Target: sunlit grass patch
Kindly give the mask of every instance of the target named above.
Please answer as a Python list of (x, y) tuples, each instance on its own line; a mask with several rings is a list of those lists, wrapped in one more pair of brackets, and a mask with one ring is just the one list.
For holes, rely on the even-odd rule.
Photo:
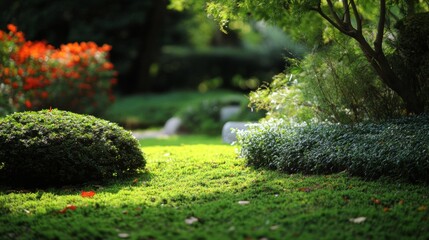
[[(143, 146), (147, 161), (147, 169), (136, 178), (114, 182), (101, 186), (95, 183), (84, 186), (32, 191), (4, 190), (0, 192), (0, 239), (44, 239), (48, 238), (111, 239), (125, 238), (132, 239), (289, 239), (367, 239), (400, 238), (427, 239), (429, 235), (429, 210), (429, 190), (424, 186), (379, 181), (367, 182), (341, 174), (317, 176), (289, 175), (271, 171), (253, 169), (245, 166), (245, 161), (236, 157), (235, 147), (225, 145)], [(82, 197), (81, 191), (96, 191), (93, 197)], [(64, 213), (59, 212), (68, 205), (76, 206), (76, 210), (68, 210)]]
[(198, 135), (174, 135), (172, 136), (163, 136), (156, 138), (148, 138), (139, 140), (140, 144), (144, 147), (153, 146), (172, 146), (193, 145), (197, 145), (201, 144), (210, 145), (227, 145), (222, 140), (221, 136)]

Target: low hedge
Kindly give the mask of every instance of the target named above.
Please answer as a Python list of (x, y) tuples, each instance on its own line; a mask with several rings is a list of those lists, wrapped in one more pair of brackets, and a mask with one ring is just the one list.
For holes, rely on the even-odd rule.
[(293, 126), (281, 120), (271, 120), (263, 123), (251, 125), (247, 131), (238, 131), (238, 143), (241, 147), (241, 155), (247, 160), (248, 164), (257, 167), (265, 167), (291, 173), (318, 174), (328, 174), (346, 171), (354, 176), (358, 176), (368, 179), (376, 179), (382, 177), (388, 177), (396, 179), (404, 179), (415, 182), (429, 182), (429, 117), (424, 115), (391, 120), (381, 123), (372, 123), (368, 122), (352, 125), (329, 124), (325, 123)]
[(9, 185), (32, 186), (55, 186), (82, 183), (92, 181), (103, 181), (117, 177), (124, 177), (134, 174), (139, 169), (143, 169), (146, 163), (136, 139), (127, 131), (115, 124), (95, 117), (57, 110), (44, 110), (36, 112), (18, 112), (0, 119), (0, 182)]

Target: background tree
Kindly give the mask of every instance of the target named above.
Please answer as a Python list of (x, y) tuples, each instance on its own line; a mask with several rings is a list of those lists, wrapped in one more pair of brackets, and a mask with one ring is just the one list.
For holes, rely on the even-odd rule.
[[(246, 0), (231, 1), (227, 0), (215, 0), (211, 1), (198, 1), (205, 6), (207, 12), (220, 23), (223, 28), (230, 22), (237, 19), (250, 18), (267, 21), (282, 27), (287, 31), (293, 29), (291, 33), (296, 36), (297, 26), (300, 30), (312, 32), (327, 26), (322, 35), (324, 35), (333, 28), (356, 41), (363, 54), (382, 82), (398, 94), (405, 103), (407, 111), (411, 113), (422, 113), (428, 103), (418, 94), (418, 84), (411, 79), (399, 78), (388, 59), (385, 44), (387, 29), (394, 25), (397, 19), (423, 11), (427, 10), (429, 5), (428, 1), (409, 0), (399, 1), (401, 0), (391, 1), (381, 0), (376, 2), (370, 1), (345, 0), (339, 1), (301, 0), (297, 1), (271, 0), (258, 1)], [(173, 6), (188, 4), (181, 0), (173, 0)], [(298, 20), (304, 20), (297, 25), (292, 25)], [(302, 28), (303, 23), (308, 27)]]

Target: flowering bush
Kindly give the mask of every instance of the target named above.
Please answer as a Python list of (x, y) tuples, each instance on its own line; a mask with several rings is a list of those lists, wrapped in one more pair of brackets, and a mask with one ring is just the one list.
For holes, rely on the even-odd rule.
[(16, 111), (31, 110), (53, 107), (81, 113), (97, 114), (104, 110), (109, 102), (113, 101), (112, 87), (116, 82), (117, 73), (112, 63), (107, 59), (111, 46), (106, 44), (101, 47), (92, 42), (72, 43), (66, 44), (57, 49), (43, 41), (34, 42), (25, 40), (23, 32), (18, 31), (16, 26), (8, 24), (8, 32), (0, 31), (0, 88), (2, 95), (0, 95), (0, 115)]

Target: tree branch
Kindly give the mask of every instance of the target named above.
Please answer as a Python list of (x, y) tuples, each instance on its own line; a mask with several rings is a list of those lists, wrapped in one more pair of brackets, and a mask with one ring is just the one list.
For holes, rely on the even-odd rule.
[(338, 25), (343, 27), (344, 29), (344, 22), (340, 19), (338, 15), (335, 11), (333, 4), (331, 0), (327, 0), (328, 6), (329, 4), (329, 9), (331, 13)]
[(374, 49), (377, 53), (381, 53), (382, 51), (382, 43), (384, 32), (385, 23), (386, 19), (386, 5), (385, 0), (380, 0), (380, 12), (377, 30), (377, 34), (376, 39), (374, 42)]
[(358, 32), (362, 32), (362, 19), (359, 13), (354, 0), (350, 0), (350, 3), (352, 7), (356, 22), (357, 26), (357, 30)]
[(343, 7), (345, 11), (344, 14), (345, 19), (344, 22), (348, 25), (352, 26), (350, 18), (351, 18), (350, 14), (350, 10), (348, 1), (346, 0), (342, 0), (343, 4)]
[(319, 5), (318, 7), (310, 8), (310, 10), (317, 12), (320, 16), (326, 20), (334, 27), (344, 34), (351, 36), (350, 32), (346, 31), (343, 27), (344, 26), (339, 25), (332, 19), (327, 15), (325, 14)]

